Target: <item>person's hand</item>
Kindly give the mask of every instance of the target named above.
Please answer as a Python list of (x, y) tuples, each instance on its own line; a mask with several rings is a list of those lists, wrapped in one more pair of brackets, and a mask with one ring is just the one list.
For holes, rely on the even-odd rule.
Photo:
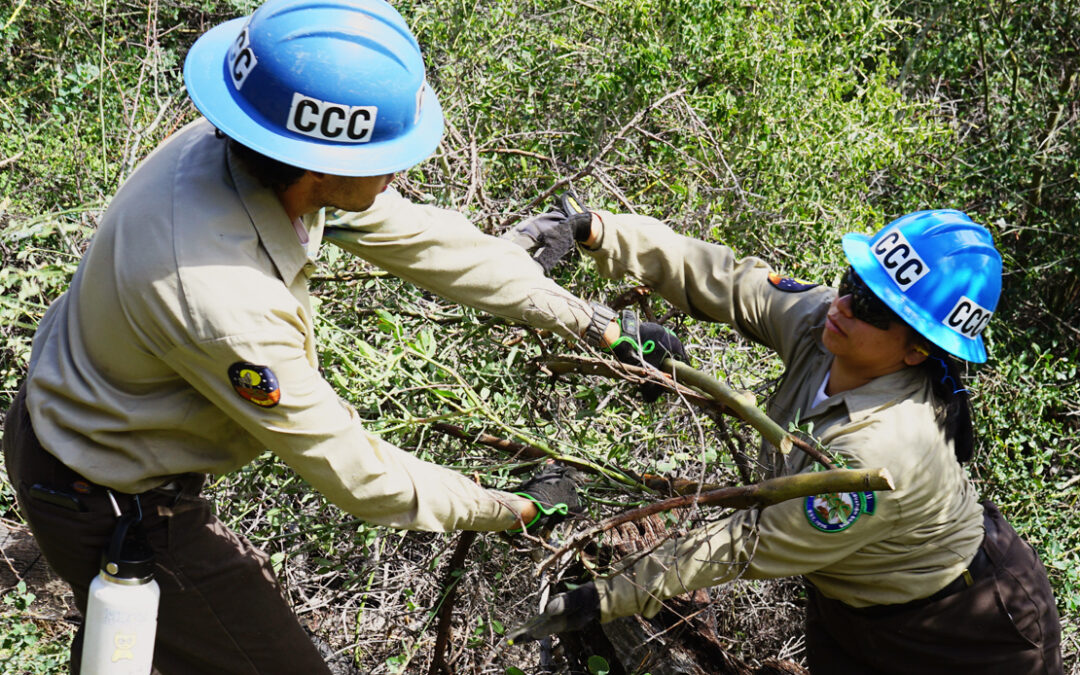
[[(571, 515), (578, 515), (582, 512), (575, 482), (568, 467), (554, 466), (543, 470), (510, 491), (531, 500), (536, 505), (538, 513), (535, 519), (524, 526), (527, 531), (535, 531), (553, 526)], [(519, 532), (519, 528), (509, 532)]]
[(507, 637), (507, 645), (522, 644), (543, 638), (553, 634), (579, 630), (600, 617), (599, 597), (594, 582), (589, 582), (567, 593), (557, 595), (549, 601), (543, 612), (509, 633)]
[[(631, 310), (623, 310), (619, 319), (620, 329), (620, 337), (608, 347), (619, 360), (626, 364), (641, 367), (661, 369), (665, 359), (670, 358), (689, 363), (689, 358), (682, 343), (674, 333), (660, 324), (640, 321), (636, 313)], [(663, 387), (654, 383), (644, 383), (639, 388), (644, 401), (652, 403), (665, 391)]]
[(584, 242), (590, 237), (592, 225), (592, 214), (582, 207), (574, 195), (568, 192), (561, 195), (558, 206), (552, 210), (521, 222), (503, 236), (526, 250), (541, 266), (547, 275), (562, 258), (574, 247), (574, 242)]

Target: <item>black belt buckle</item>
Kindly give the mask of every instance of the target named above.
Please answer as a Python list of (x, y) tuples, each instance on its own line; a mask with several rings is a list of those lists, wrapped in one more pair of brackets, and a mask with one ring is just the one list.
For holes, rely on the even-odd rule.
[(39, 483), (30, 487), (30, 496), (35, 499), (49, 503), (74, 512), (86, 512), (88, 510), (85, 504), (77, 495), (47, 487)]

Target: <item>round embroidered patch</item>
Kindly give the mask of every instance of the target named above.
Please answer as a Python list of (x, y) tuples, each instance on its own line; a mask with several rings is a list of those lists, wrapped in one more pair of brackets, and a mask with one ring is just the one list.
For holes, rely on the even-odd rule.
[(825, 532), (839, 532), (852, 526), (862, 513), (864, 509), (861, 493), (851, 492), (812, 496), (805, 498), (804, 509), (808, 522), (815, 528)]
[(768, 276), (769, 283), (779, 290), (786, 292), (801, 292), (809, 290), (818, 286), (820, 284), (806, 282), (788, 277), (783, 277), (773, 271)]
[(269, 367), (257, 365), (246, 362), (236, 362), (229, 367), (228, 374), (231, 383), (236, 392), (243, 398), (261, 407), (269, 408), (277, 405), (281, 394), (276, 377)]

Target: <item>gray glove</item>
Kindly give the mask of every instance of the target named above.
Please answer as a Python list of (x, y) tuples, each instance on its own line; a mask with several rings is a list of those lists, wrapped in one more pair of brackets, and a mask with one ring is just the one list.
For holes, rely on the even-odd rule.
[(589, 582), (569, 592), (558, 595), (551, 599), (543, 612), (509, 633), (507, 637), (507, 645), (521, 644), (540, 639), (553, 634), (579, 630), (600, 617), (599, 597), (594, 582)]
[[(682, 343), (673, 332), (657, 323), (640, 321), (634, 310), (624, 309), (620, 317), (621, 336), (609, 348), (619, 360), (630, 365), (660, 368), (667, 357), (689, 364), (689, 357)], [(640, 385), (639, 390), (645, 402), (652, 403), (664, 393), (665, 389), (660, 385), (650, 382)]]
[[(576, 516), (583, 513), (572, 471), (564, 466), (553, 466), (544, 469), (511, 491), (515, 494), (526, 497), (535, 503), (538, 512), (536, 518), (525, 526), (526, 530), (532, 532), (555, 525), (570, 516)], [(515, 529), (508, 532), (515, 533), (521, 530)]]
[(543, 268), (548, 275), (554, 267), (574, 246), (575, 241), (581, 242), (587, 240), (591, 232), (592, 214), (582, 207), (574, 195), (568, 192), (560, 196), (558, 206), (552, 210), (525, 220), (503, 235), (507, 239), (524, 248)]

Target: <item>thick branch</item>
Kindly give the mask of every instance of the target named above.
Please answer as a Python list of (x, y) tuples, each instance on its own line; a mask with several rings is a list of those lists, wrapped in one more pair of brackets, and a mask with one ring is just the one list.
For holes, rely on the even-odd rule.
[(836, 468), (820, 450), (786, 431), (764, 413), (756, 404), (753, 395), (748, 392), (736, 392), (719, 380), (681, 362), (668, 358), (664, 363), (665, 367), (673, 370), (676, 380), (685, 382), (707, 393), (728, 408), (760, 432), (762, 436), (786, 455), (794, 445), (818, 462), (830, 469)]
[(695, 504), (740, 509), (769, 506), (789, 500), (828, 493), (894, 490), (894, 485), (891, 475), (886, 468), (860, 470), (840, 469), (798, 474), (769, 479), (756, 484), (728, 487), (704, 492), (699, 495), (687, 495), (663, 500), (618, 514), (603, 521), (579, 535), (544, 561), (537, 569), (538, 574), (568, 551), (583, 547), (597, 535), (623, 524), (665, 511), (689, 507)]

